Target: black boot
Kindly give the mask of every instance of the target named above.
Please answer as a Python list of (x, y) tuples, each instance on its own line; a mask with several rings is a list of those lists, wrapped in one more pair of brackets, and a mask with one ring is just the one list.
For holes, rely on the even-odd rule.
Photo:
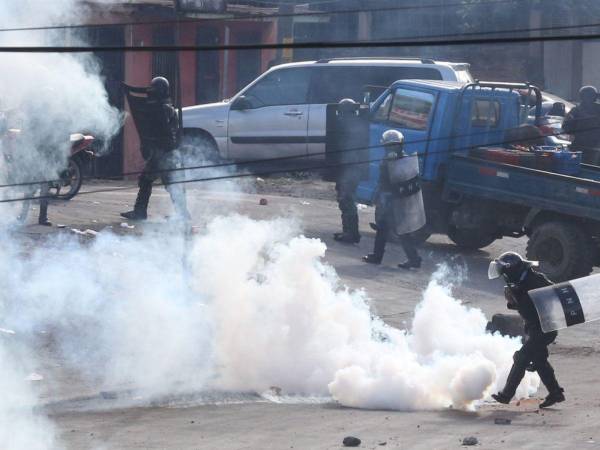
[(40, 202), (40, 210), (38, 218), (38, 223), (39, 225), (48, 226), (52, 226), (52, 224), (48, 219), (48, 199), (41, 199)]
[(403, 269), (420, 268), (422, 260), (419, 255), (417, 250), (416, 245), (412, 237), (408, 233), (403, 235), (399, 236), (399, 240), (402, 247), (407, 257), (407, 261), (403, 263), (398, 264), (398, 267)]
[(505, 404), (507, 404), (511, 402), (512, 396), (510, 397), (506, 395), (502, 392), (499, 392), (499, 393), (491, 395), (493, 399), (500, 403)]
[(383, 258), (385, 250), (386, 241), (387, 233), (387, 229), (384, 225), (379, 226), (376, 233), (373, 253), (367, 255), (362, 258), (364, 262), (374, 264), (380, 264)]
[(378, 265), (381, 264), (382, 258), (382, 256), (379, 256), (374, 253), (372, 253), (365, 256), (363, 256), (362, 260), (367, 263), (374, 264)]
[(564, 391), (561, 387), (560, 390), (554, 391), (549, 393), (549, 394), (542, 403), (540, 403), (539, 407), (542, 408), (547, 408), (557, 403), (559, 403), (565, 401)]
[(334, 240), (344, 243), (356, 244), (360, 242), (361, 237), (360, 235), (356, 235), (351, 233), (344, 232), (342, 233), (338, 233), (334, 234)]
[(334, 240), (340, 242), (347, 243), (356, 244), (360, 242), (361, 236), (359, 233), (359, 229), (358, 216), (353, 216), (343, 215), (342, 219), (343, 229), (343, 233), (334, 233)]
[(348, 229), (347, 220), (343, 220), (346, 218), (342, 215), (342, 232), (338, 232), (333, 235), (334, 240), (339, 241), (344, 235), (348, 234), (349, 230)]
[(134, 210), (122, 213), (120, 213), (120, 216), (124, 218), (129, 220), (136, 221), (146, 220), (147, 218), (147, 213), (144, 211), (139, 211), (134, 209)]
[(548, 361), (544, 359), (544, 361), (535, 361), (535, 366), (542, 382), (548, 390), (549, 394), (544, 401), (540, 404), (540, 408), (545, 408), (553, 405), (553, 404), (561, 402), (565, 400), (563, 388), (561, 388), (555, 376), (554, 370)]
[(147, 209), (149, 201), (152, 191), (152, 184), (141, 180), (139, 184), (140, 188), (137, 195), (134, 210), (122, 213), (119, 214), (126, 219), (135, 221), (147, 219)]
[(38, 225), (50, 226), (53, 224), (48, 220), (48, 216), (49, 194), (50, 196), (49, 188), (49, 184), (43, 183), (40, 189), (40, 200), (39, 204), (40, 208), (38, 218)]
[(497, 394), (493, 394), (492, 397), (498, 402), (507, 404), (514, 396), (519, 385), (525, 374), (526, 368), (529, 363), (522, 354), (517, 351), (513, 357), (514, 361), (508, 376), (504, 389)]

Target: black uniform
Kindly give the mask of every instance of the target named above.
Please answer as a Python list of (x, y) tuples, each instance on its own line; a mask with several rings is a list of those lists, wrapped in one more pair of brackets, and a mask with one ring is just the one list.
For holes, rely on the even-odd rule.
[(186, 203), (184, 183), (171, 184), (182, 180), (184, 174), (182, 170), (173, 170), (182, 168), (179, 154), (176, 150), (178, 143), (178, 134), (179, 122), (177, 112), (169, 99), (150, 95), (144, 107), (146, 113), (142, 120), (149, 122), (144, 124), (136, 123), (138, 128), (143, 127), (140, 133), (142, 154), (145, 160), (145, 166), (138, 179), (139, 190), (135, 204), (134, 211), (122, 214), (125, 218), (140, 219), (145, 219), (147, 215), (147, 209), (152, 190), (152, 185), (155, 180), (160, 178), (170, 195), (177, 215), (186, 221), (190, 218)]
[[(359, 220), (356, 202), (356, 190), (360, 182), (360, 170), (354, 166), (340, 168), (338, 174), (335, 185), (338, 206), (341, 212), (342, 230), (342, 235), (347, 236), (349, 240), (358, 242), (360, 240), (359, 227)], [(345, 239), (336, 239), (340, 241)]]
[[(395, 223), (394, 212), (392, 203), (393, 193), (393, 186), (390, 180), (388, 168), (388, 161), (384, 158), (380, 165), (380, 177), (378, 181), (378, 190), (376, 204), (375, 215), (376, 233), (373, 254), (365, 257), (365, 261), (379, 263), (382, 259), (385, 251), (385, 247), (390, 234), (395, 228)], [(399, 241), (408, 259), (409, 266), (414, 267), (420, 267), (421, 259), (418, 253), (415, 241), (410, 234), (398, 235)]]
[(517, 310), (525, 322), (526, 337), (522, 346), (514, 355), (514, 361), (505, 386), (501, 394), (508, 399), (513, 397), (528, 367), (537, 371), (543, 383), (551, 394), (562, 393), (562, 389), (556, 379), (554, 371), (548, 360), (549, 355), (547, 347), (557, 338), (557, 332), (543, 333), (536, 309), (528, 293), (531, 290), (554, 284), (541, 273), (529, 268), (523, 274), (522, 278), (516, 285), (510, 288), (506, 288), (507, 292), (508, 308)]
[(334, 234), (334, 239), (341, 242), (350, 243), (358, 243), (361, 237), (359, 231), (359, 220), (356, 202), (356, 191), (361, 179), (362, 169), (359, 163), (366, 160), (363, 147), (367, 147), (361, 142), (369, 136), (365, 131), (366, 117), (360, 114), (360, 105), (349, 99), (344, 99), (340, 103), (335, 114), (332, 118), (332, 129), (328, 128), (328, 134), (332, 134), (334, 143), (333, 147), (335, 158), (327, 161), (337, 166), (335, 173), (335, 186), (339, 208), (341, 212), (342, 232)]
[(583, 152), (583, 163), (600, 165), (600, 104), (593, 102), (582, 102), (568, 113), (563, 122), (563, 131), (574, 136), (571, 148), (573, 150)]

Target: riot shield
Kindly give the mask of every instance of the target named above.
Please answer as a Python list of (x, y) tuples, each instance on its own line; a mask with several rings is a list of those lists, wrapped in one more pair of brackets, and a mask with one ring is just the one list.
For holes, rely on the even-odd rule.
[(536, 308), (543, 332), (555, 331), (579, 324), (600, 319), (600, 274), (597, 274), (530, 291), (528, 292)]
[(387, 162), (390, 181), (393, 186), (392, 198), (392, 203), (395, 222), (395, 230), (396, 234), (401, 235), (414, 232), (422, 228), (426, 223), (426, 218), (422, 192), (420, 187), (419, 172), (419, 165), (418, 156), (416, 155), (409, 155)]
[(127, 100), (132, 117), (140, 138), (142, 151), (145, 160), (152, 156), (149, 152), (156, 147), (162, 148), (165, 150), (171, 150), (177, 145), (173, 142), (172, 133), (168, 121), (165, 120), (164, 105), (152, 100), (149, 96), (149, 89), (124, 85)]
[(327, 169), (323, 174), (324, 181), (336, 181), (341, 172), (348, 169), (355, 171), (360, 180), (368, 179), (369, 166), (367, 162), (369, 158), (369, 110), (367, 105), (358, 105), (356, 113), (343, 115), (338, 112), (338, 104), (327, 105), (326, 120), (325, 163)]

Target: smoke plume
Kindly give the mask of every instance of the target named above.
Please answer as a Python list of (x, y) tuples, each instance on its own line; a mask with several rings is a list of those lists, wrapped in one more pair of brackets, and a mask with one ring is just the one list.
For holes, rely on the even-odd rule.
[[(121, 114), (109, 104), (97, 60), (91, 53), (79, 54), (42, 53), (38, 54), (22, 53), (0, 53), (0, 63), (4, 69), (0, 75), (0, 136), (8, 128), (21, 130), (14, 140), (0, 139), (0, 184), (56, 179), (59, 172), (65, 169), (70, 149), (69, 134), (88, 131), (105, 143), (117, 132), (121, 124)], [(3, 2), (0, 6), (0, 29), (11, 28), (85, 23), (85, 3), (78, 0), (58, 0), (50, 2), (43, 0), (25, 0), (17, 2)], [(61, 46), (69, 44), (85, 44), (83, 37), (68, 29), (35, 31), (0, 31), (0, 45), (5, 47), (12, 46)], [(12, 198), (33, 194), (37, 186), (30, 189), (1, 189), (0, 198)], [(14, 217), (15, 205), (2, 204), (2, 218)]]
[[(344, 288), (332, 267), (322, 262), (326, 247), (321, 241), (299, 236), (295, 227), (285, 220), (255, 221), (238, 215), (212, 219), (205, 233), (189, 241), (173, 233), (150, 234), (140, 237), (122, 237), (103, 231), (93, 243), (83, 246), (72, 238), (56, 238), (24, 257), (13, 247), (3, 251), (0, 268), (11, 276), (1, 279), (3, 326), (22, 336), (34, 335), (38, 330), (53, 330), (59, 352), (70, 367), (97, 379), (99, 389), (133, 389), (152, 396), (211, 389), (262, 393), (275, 385), (288, 394), (332, 397), (344, 405), (365, 408), (415, 409), (472, 408), (505, 381), (518, 340), (485, 333), (486, 319), (479, 309), (467, 308), (451, 296), (451, 286), (443, 284), (447, 274), (442, 270), (431, 280), (408, 331), (391, 328), (372, 315), (366, 293)], [(540, 380), (529, 374), (517, 394), (524, 397), (534, 393)]]

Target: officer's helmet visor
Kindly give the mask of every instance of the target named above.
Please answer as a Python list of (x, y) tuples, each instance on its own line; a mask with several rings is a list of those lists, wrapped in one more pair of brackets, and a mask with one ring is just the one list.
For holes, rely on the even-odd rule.
[(500, 264), (496, 261), (491, 261), (488, 270), (488, 278), (491, 280), (499, 278), (502, 274), (502, 265)]
[[(503, 272), (506, 267), (500, 262), (496, 260), (491, 261), (488, 269), (488, 278), (491, 280), (496, 279), (502, 276)], [(528, 261), (524, 260), (523, 262), (530, 267), (539, 267), (539, 261)]]

